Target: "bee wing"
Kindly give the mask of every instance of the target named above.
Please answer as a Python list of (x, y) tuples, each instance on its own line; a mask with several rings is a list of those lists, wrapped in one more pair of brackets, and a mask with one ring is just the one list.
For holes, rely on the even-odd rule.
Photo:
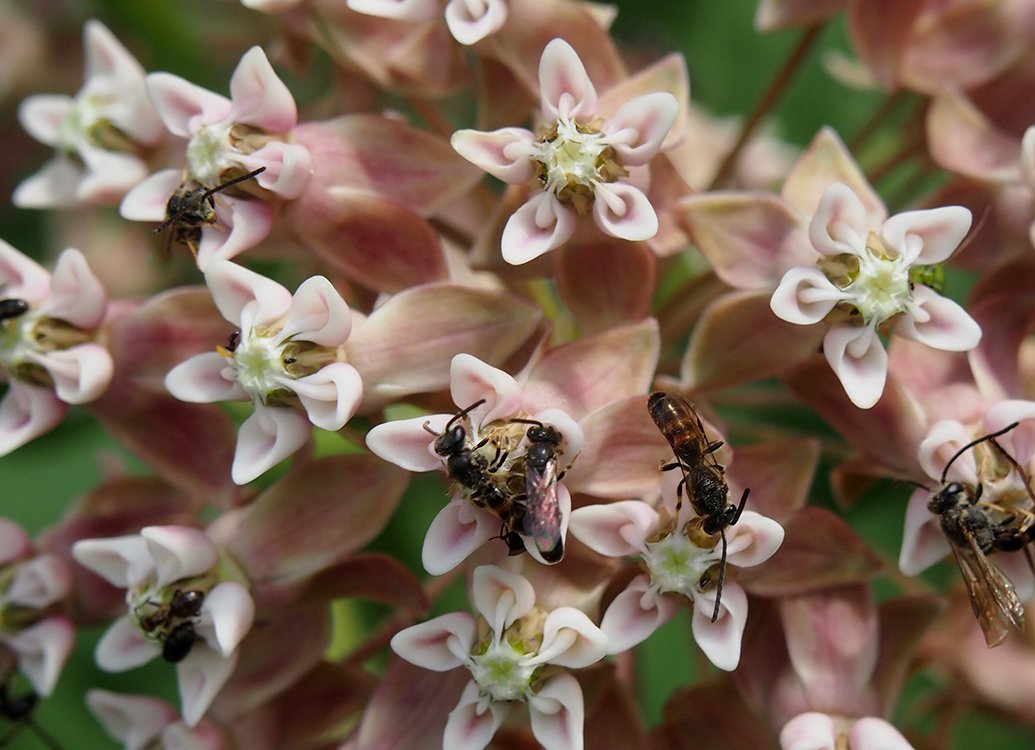
[(990, 648), (999, 645), (1005, 638), (1011, 625), (1024, 632), (1024, 608), (1012, 584), (995, 565), (989, 561), (970, 535), (966, 534), (968, 541), (968, 547), (950, 544), (963, 578), (972, 609)]
[(532, 538), (543, 559), (550, 563), (559, 561), (563, 555), (563, 540), (561, 534), (561, 514), (559, 506), (557, 490), (558, 474), (556, 460), (549, 460), (541, 473), (532, 467), (527, 467), (525, 473), (526, 507), (522, 523), (524, 534)]

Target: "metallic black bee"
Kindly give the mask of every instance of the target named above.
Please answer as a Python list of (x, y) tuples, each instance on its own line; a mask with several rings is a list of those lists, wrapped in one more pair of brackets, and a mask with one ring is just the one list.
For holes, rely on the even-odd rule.
[(188, 183), (182, 184), (169, 199), (166, 206), (166, 221), (153, 229), (153, 234), (158, 234), (172, 226), (172, 239), (179, 244), (186, 245), (195, 257), (201, 240), (202, 228), (205, 224), (212, 224), (216, 219), (214, 195), (235, 185), (255, 177), (265, 171), (266, 167), (261, 167), (250, 172), (233, 178), (212, 188), (206, 188), (195, 182), (191, 188)]
[(162, 655), (165, 660), (174, 663), (181, 661), (188, 655), (196, 640), (196, 634), (193, 618), (199, 616), (205, 599), (205, 593), (200, 590), (188, 590), (176, 589), (168, 605), (158, 606), (155, 611), (139, 619), (140, 626), (145, 632), (152, 633), (157, 630), (162, 630)]
[(997, 646), (1004, 640), (1011, 626), (1024, 632), (1024, 608), (1011, 582), (987, 557), (995, 551), (1015, 551), (1026, 547), (1035, 534), (1030, 513), (1024, 514), (1021, 524), (1016, 523), (1020, 515), (981, 500), (984, 488), (980, 483), (973, 489), (959, 482), (946, 482), (947, 473), (955, 461), (967, 451), (985, 442), (991, 442), (1028, 484), (1027, 477), (1017, 462), (1002, 449), (994, 439), (1017, 427), (1019, 423), (1013, 423), (1004, 428), (976, 439), (965, 445), (950, 458), (941, 475), (941, 487), (928, 502), (928, 509), (939, 517), (939, 521), (961, 573), (972, 609), (989, 647)]
[(30, 306), (26, 300), (18, 298), (9, 298), (0, 300), (0, 321), (6, 320), (18, 317), (28, 311)]
[(197, 638), (195, 627), (193, 621), (187, 620), (175, 626), (168, 634), (163, 643), (162, 656), (165, 661), (172, 663), (177, 663), (185, 659), (190, 652)]
[(560, 562), (564, 553), (564, 540), (562, 532), (562, 519), (558, 501), (558, 481), (561, 477), (558, 469), (557, 452), (563, 440), (561, 433), (555, 428), (535, 420), (515, 419), (511, 421), (531, 425), (526, 432), (528, 445), (523, 456), (524, 472), (524, 493), (523, 498), (524, 512), (520, 527), (524, 535), (532, 539), (542, 559), (548, 563)]
[(654, 392), (648, 398), (648, 410), (653, 420), (672, 448), (676, 461), (662, 466), (662, 470), (681, 469), (682, 477), (677, 487), (677, 518), (681, 509), (684, 490), (698, 517), (691, 523), (708, 537), (720, 536), (722, 549), (717, 580), (717, 593), (711, 621), (715, 621), (718, 616), (727, 558), (726, 528), (738, 523), (750, 491), (745, 489), (738, 505), (728, 504), (729, 490), (725, 478), (725, 468), (717, 462), (714, 454), (724, 442), (709, 440), (700, 418), (692, 404), (680, 395), (672, 393)]

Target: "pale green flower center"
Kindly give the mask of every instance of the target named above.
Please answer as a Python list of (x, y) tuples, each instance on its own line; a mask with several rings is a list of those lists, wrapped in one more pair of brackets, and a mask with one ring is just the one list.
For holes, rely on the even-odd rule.
[(703, 549), (695, 544), (683, 533), (672, 533), (655, 542), (648, 542), (643, 557), (651, 578), (651, 588), (657, 591), (678, 593), (694, 599), (694, 593), (702, 590), (702, 579), (719, 558), (715, 549)]
[(851, 302), (858, 310), (866, 324), (874, 323), (878, 325), (905, 311), (911, 298), (911, 290), (908, 267), (902, 261), (900, 257), (889, 257), (883, 253), (874, 250), (868, 243), (865, 253), (859, 256), (859, 270), (854, 282), (845, 289), (853, 295)]
[(187, 146), (186, 153), (188, 171), (192, 178), (203, 185), (214, 186), (220, 182), (222, 172), (228, 165), (225, 155), (234, 151), (230, 137), (230, 126), (217, 123), (202, 126), (195, 132)]
[(265, 403), (274, 392), (284, 389), (280, 381), (289, 376), (285, 368), (282, 342), (277, 337), (252, 335), (241, 340), (233, 354), (233, 365), (236, 370), (236, 380), (243, 389), (254, 397)]
[(608, 142), (606, 134), (594, 127), (569, 118), (562, 118), (535, 143), (532, 157), (538, 178), (545, 191), (553, 193), (562, 202), (573, 205), (580, 212), (585, 212), (592, 203), (595, 187), (602, 183), (608, 183), (628, 174), (618, 162), (614, 150)]
[(532, 683), (538, 665), (528, 665), (530, 655), (513, 646), (505, 636), (501, 639), (491, 639), (484, 653), (471, 655), (468, 662), (468, 667), (482, 694), (494, 701), (525, 701), (532, 693)]
[(92, 135), (104, 122), (104, 116), (102, 110), (102, 103), (90, 96), (84, 96), (76, 99), (73, 105), (60, 125), (58, 135), (58, 149), (70, 153), (77, 153), (82, 144), (92, 142)]

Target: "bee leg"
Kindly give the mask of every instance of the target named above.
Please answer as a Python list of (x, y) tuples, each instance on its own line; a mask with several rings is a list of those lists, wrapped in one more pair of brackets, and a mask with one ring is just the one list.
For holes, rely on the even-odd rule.
[(722, 552), (718, 577), (715, 603), (710, 622), (714, 623), (718, 618), (727, 557), (727, 544), (724, 530), (720, 529), (720, 534), (722, 541)]

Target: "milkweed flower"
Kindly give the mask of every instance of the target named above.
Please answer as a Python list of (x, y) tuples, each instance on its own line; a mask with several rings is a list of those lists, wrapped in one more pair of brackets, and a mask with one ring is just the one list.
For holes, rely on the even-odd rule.
[(49, 208), (85, 203), (115, 203), (145, 178), (148, 172), (143, 153), (158, 144), (165, 133), (145, 89), (143, 68), (101, 22), (92, 19), (84, 26), (85, 82), (75, 97), (60, 95), (35, 95), (24, 100), (19, 107), (19, 121), (33, 138), (55, 149), (57, 155), (37, 173), (18, 185), (12, 199), (15, 205), (24, 208)]
[(229, 343), (213, 352), (199, 354), (175, 367), (166, 375), (166, 388), (180, 400), (203, 403), (225, 400), (253, 400), (254, 412), (241, 426), (231, 472), (234, 483), (246, 484), (300, 448), (310, 437), (312, 424), (330, 431), (341, 430), (360, 404), (363, 385), (357, 369), (343, 361), (342, 347), (351, 332), (351, 314), (346, 304), (325, 276), (310, 277), (293, 294), (278, 283), (229, 261), (216, 260), (209, 265), (205, 277), (219, 311), (239, 329)]
[(536, 591), (526, 578), (493, 566), (479, 566), (473, 573), (472, 598), (478, 617), (462, 612), (443, 615), (399, 632), (391, 641), (392, 650), (416, 666), (442, 672), (465, 666), (472, 675), (446, 725), (442, 746), (459, 750), (480, 750), (488, 745), (515, 703), (527, 704), (533, 736), (548, 750), (580, 750), (583, 746), (584, 703), (581, 689), (574, 677), (562, 670), (584, 668), (602, 659), (608, 651), (606, 635), (579, 609), (562, 606), (547, 612), (536, 606)]
[(159, 222), (166, 218), (168, 199), (182, 186), (209, 189), (260, 168), (266, 168), (259, 175), (236, 186), (234, 196), (223, 192), (213, 197), (216, 223), (203, 225), (201, 243), (196, 247), (198, 267), (203, 271), (213, 258), (229, 259), (263, 240), (272, 228), (273, 212), (270, 202), (275, 198), (290, 200), (301, 196), (312, 174), (312, 158), (307, 148), (292, 141), (292, 131), (297, 123), (297, 110), (292, 94), (277, 76), (261, 48), (253, 47), (242, 58), (230, 80), (230, 99), (197, 86), (169, 73), (153, 73), (146, 78), (147, 90), (165, 127), (175, 136), (186, 140), (186, 169), (166, 169), (151, 175), (126, 196), (120, 207), (121, 215), (130, 220)]
[(508, 184), (522, 184), (535, 181), (540, 189), (510, 217), (503, 231), (501, 246), (503, 258), (510, 264), (522, 264), (562, 245), (574, 234), (576, 217), (592, 213), (595, 224), (606, 234), (635, 242), (650, 239), (658, 232), (658, 216), (630, 170), (645, 166), (658, 153), (678, 114), (679, 104), (671, 93), (657, 92), (632, 99), (604, 120), (597, 111), (597, 93), (574, 49), (562, 39), (553, 39), (544, 50), (538, 67), (543, 125), (538, 134), (521, 128), (505, 128), (488, 133), (472, 130), (457, 131), (450, 140), (460, 155)]
[(852, 750), (913, 750), (912, 746), (893, 725), (880, 717), (868, 716), (860, 718), (841, 718), (818, 712), (805, 712), (793, 718), (784, 725), (780, 732), (779, 739), (782, 750), (835, 750), (840, 747)]
[(135, 535), (77, 541), (71, 549), (75, 560), (119, 588), (125, 588), (128, 612), (117, 619), (98, 642), (95, 655), (99, 667), (118, 673), (144, 664), (159, 655), (176, 665), (184, 722), (192, 727), (197, 725), (237, 664), (239, 644), (251, 628), (255, 607), (238, 567), (200, 530), (183, 526), (148, 526)]
[(0, 239), (0, 367), (9, 387), (0, 404), (0, 455), (4, 455), (55, 427), (65, 416), (68, 405), (94, 401), (102, 395), (111, 381), (114, 367), (110, 353), (94, 340), (107, 311), (107, 295), (79, 250), (67, 249), (58, 257), (53, 275)]
[[(631, 500), (585, 506), (572, 512), (571, 534), (595, 551), (609, 557), (639, 557), (645, 572), (635, 577), (612, 602), (601, 619), (601, 629), (608, 637), (610, 654), (623, 652), (642, 642), (676, 614), (683, 596), (694, 603), (692, 630), (697, 644), (716, 667), (729, 671), (735, 669), (739, 661), (741, 641), (747, 617), (747, 595), (726, 570), (717, 618), (712, 622), (717, 594), (716, 584), (723, 546), (717, 536), (702, 536), (689, 503), (684, 501), (677, 516), (660, 512), (644, 501)], [(735, 525), (726, 527), (727, 565), (735, 568), (757, 566), (770, 558), (782, 544), (784, 533), (779, 522), (745, 509)]]
[(966, 208), (955, 206), (906, 212), (889, 218), (876, 228), (870, 226), (864, 202), (847, 185), (833, 184), (823, 194), (807, 228), (810, 243), (819, 256), (815, 266), (796, 266), (785, 272), (769, 303), (776, 316), (793, 324), (810, 325), (825, 322), (829, 327), (823, 339), (823, 353), (854, 405), (870, 409), (883, 394), (889, 361), (878, 332), (890, 328), (894, 333), (938, 349), (963, 352), (974, 348), (980, 339), (981, 329), (964, 309), (925, 284), (922, 267), (945, 262), (959, 246), (971, 226), (971, 212)]
[[(452, 569), (483, 544), (501, 533), (501, 512), (485, 494), (459, 480), (457, 471), (450, 471), (450, 456), (436, 452), (437, 441), (443, 433), (462, 429), (465, 433), (460, 444), (480, 466), (479, 473), (501, 492), (501, 500), (510, 505), (522, 490), (511, 488), (512, 481), (524, 481), (512, 474), (522, 471), (530, 444), (526, 434), (531, 422), (555, 428), (561, 437), (558, 453), (561, 462), (570, 461), (582, 449), (583, 433), (579, 424), (562, 410), (528, 403), (522, 387), (512, 376), (469, 355), (461, 354), (454, 357), (451, 366), (451, 393), (454, 401), (465, 413), (459, 420), (456, 414), (441, 414), (389, 422), (374, 427), (367, 435), (367, 446), (378, 456), (410, 471), (429, 471), (441, 467), (454, 481), (450, 501), (434, 519), (424, 542), (422, 560), (427, 572), (439, 575)], [(559, 537), (563, 546), (571, 511), (571, 497), (563, 482), (558, 481), (556, 487)], [(509, 531), (517, 532), (529, 554), (542, 563), (549, 551), (540, 548), (535, 537), (518, 524)]]
[[(506, 22), (508, 15), (507, 0), (449, 0), (444, 10), (445, 21), (453, 37), (461, 44), (472, 45), (498, 31)], [(440, 0), (347, 0), (348, 7), (358, 13), (414, 23), (433, 20), (443, 12)]]
[(174, 708), (164, 701), (149, 696), (120, 694), (101, 689), (91, 689), (86, 694), (86, 705), (112, 738), (123, 743), (125, 750), (140, 750), (147, 747), (176, 748), (190, 748), (194, 750), (219, 750), (225, 746), (223, 733), (211, 722), (202, 719), (195, 727), (188, 727), (180, 718)]

